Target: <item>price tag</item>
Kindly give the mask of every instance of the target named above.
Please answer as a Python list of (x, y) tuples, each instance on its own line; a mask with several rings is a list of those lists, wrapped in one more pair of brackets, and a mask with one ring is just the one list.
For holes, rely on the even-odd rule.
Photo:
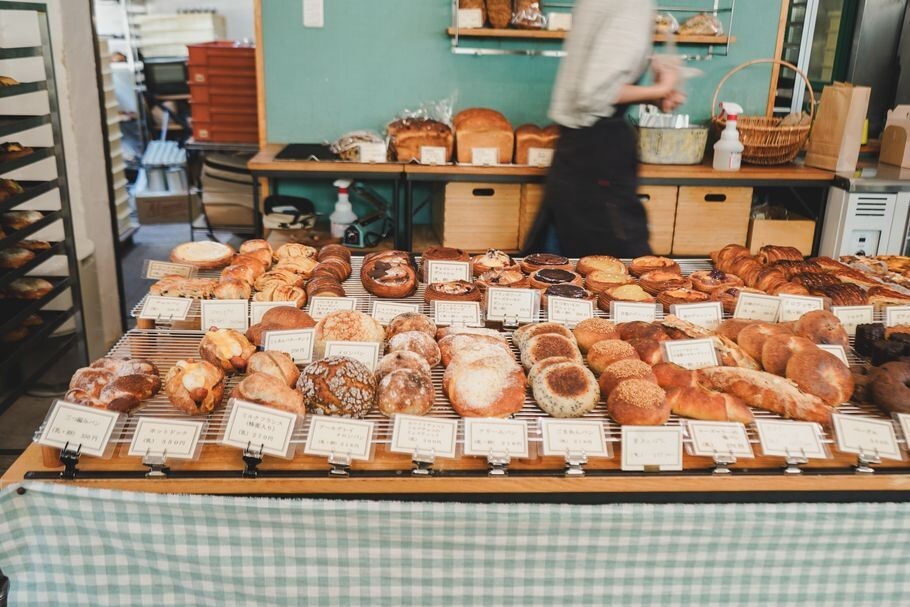
[(908, 449), (910, 449), (910, 414), (904, 414), (900, 413), (896, 415), (897, 419), (901, 427), (902, 432), (906, 441), (908, 445)]
[(200, 301), (201, 311), (201, 329), (205, 331), (212, 327), (245, 331), (248, 327), (248, 301), (242, 300), (204, 300)]
[(433, 301), (433, 312), (434, 322), (438, 325), (454, 325), (477, 326), (481, 325), (480, 314), (480, 304), (476, 302), (438, 301)]
[(262, 316), (269, 310), (274, 308), (294, 306), (292, 303), (286, 302), (262, 302), (250, 301), (250, 324), (252, 325), (261, 322)]
[(420, 163), (428, 165), (444, 165), (447, 161), (447, 148), (440, 146), (420, 146)]
[(107, 447), (115, 432), (120, 429), (119, 422), (122, 416), (118, 412), (96, 409), (64, 401), (58, 400), (54, 404), (46, 419), (37, 442), (43, 445), (62, 449), (68, 444), (70, 450), (80, 449), (81, 453), (103, 458)]
[(304, 363), (312, 361), (315, 329), (269, 331), (264, 333), (263, 342), (263, 350), (267, 351), (271, 350), (283, 352), (289, 355), (295, 363)]
[(547, 167), (551, 166), (554, 154), (554, 150), (550, 148), (543, 148), (531, 147), (528, 151), (528, 163), (530, 166), (541, 167)]
[(825, 459), (829, 457), (821, 440), (821, 428), (818, 423), (778, 420), (756, 420), (755, 423), (764, 455), (768, 456), (791, 457), (802, 457), (820, 459)]
[(359, 161), (365, 163), (385, 163), (388, 159), (386, 144), (383, 142), (362, 142), (358, 144), (359, 156)]
[(551, 31), (567, 31), (571, 30), (572, 22), (572, 14), (569, 12), (550, 12), (548, 18), (547, 29)]
[(902, 325), (910, 325), (910, 305), (904, 306), (889, 306), (885, 308), (885, 325), (888, 327), (892, 327)]
[(309, 313), (311, 317), (317, 320), (321, 319), (331, 313), (340, 310), (356, 310), (357, 298), (341, 297), (333, 297), (315, 296), (310, 299), (309, 308)]
[(377, 301), (373, 302), (372, 317), (378, 322), (383, 325), (388, 325), (396, 316), (406, 313), (418, 313), (420, 310), (420, 304), (408, 304), (385, 301)]
[(740, 319), (762, 321), (772, 323), (777, 322), (781, 304), (780, 298), (774, 296), (744, 292), (741, 292), (738, 298), (733, 317)]
[(147, 455), (155, 455), (165, 457), (169, 459), (195, 459), (201, 436), (205, 426), (205, 421), (188, 421), (172, 419), (158, 419), (147, 417), (138, 417), (133, 438), (129, 446), (127, 454), (133, 456), (143, 457)]
[(375, 371), (379, 356), (381, 344), (376, 342), (331, 341), (327, 341), (325, 347), (325, 356), (341, 356), (356, 360), (364, 364), (371, 372)]
[(665, 361), (679, 365), (687, 369), (693, 370), (718, 366), (719, 364), (713, 338), (706, 338), (702, 339), (676, 340), (661, 342)]
[(610, 304), (611, 320), (616, 323), (620, 323), (636, 321), (653, 322), (656, 318), (658, 308), (655, 304), (612, 301)]
[(548, 296), (547, 301), (547, 311), (548, 321), (574, 326), (579, 323), (594, 316), (594, 309), (592, 300), (582, 300), (552, 296)]
[(334, 455), (348, 455), (352, 460), (370, 461), (372, 439), (375, 423), (368, 421), (341, 418), (319, 415), (313, 415), (304, 449), (304, 454), (330, 457)]
[(486, 297), (487, 303), (486, 319), (510, 322), (535, 322), (538, 318), (540, 303), (540, 291), (535, 289), (495, 288), (491, 287), (487, 289)]
[(831, 353), (838, 357), (843, 363), (849, 367), (850, 364), (847, 357), (844, 347), (840, 345), (818, 344), (818, 347), (823, 350)]
[(834, 315), (838, 317), (848, 335), (855, 335), (856, 327), (860, 324), (868, 324), (874, 322), (874, 306), (870, 305), (864, 306), (832, 306), (831, 310)]
[(139, 318), (143, 319), (162, 320), (185, 320), (192, 304), (194, 300), (187, 298), (181, 298), (157, 296), (148, 295), (139, 314)]
[(427, 284), (450, 282), (459, 280), (471, 282), (473, 277), (471, 265), (469, 262), (437, 261), (431, 260), (426, 262), (426, 280)]
[(780, 322), (788, 322), (795, 321), (808, 312), (825, 309), (825, 302), (823, 298), (819, 297), (801, 296), (783, 294), (779, 296), (781, 303), (779, 318)]
[(564, 420), (560, 419), (541, 418), (539, 421), (543, 440), (542, 445), (543, 456), (563, 456), (571, 454), (582, 454), (588, 457), (612, 457), (612, 453), (606, 440), (602, 423), (598, 421)]
[(474, 9), (458, 9), (457, 14), (457, 24), (458, 28), (475, 29), (483, 27), (483, 14), (481, 9), (476, 8)]
[(706, 302), (708, 303), (686, 304), (671, 304), (671, 313), (681, 319), (705, 328), (711, 331), (715, 331), (722, 321), (722, 306), (720, 302)]
[(492, 147), (476, 147), (471, 149), (472, 164), (482, 166), (490, 166), (498, 164), (499, 154), (499, 149)]
[(648, 426), (622, 426), (622, 442), (621, 469), (625, 471), (644, 471), (649, 470), (662, 471), (666, 470), (679, 471), (683, 469), (682, 445), (682, 428), (678, 427)]
[(481, 418), (465, 418), (464, 423), (464, 454), (475, 456), (506, 456), (512, 458), (529, 458), (528, 433), (528, 420), (487, 419)]
[(714, 422), (687, 420), (686, 425), (691, 442), (692, 455), (712, 457), (719, 455), (731, 455), (737, 458), (755, 458), (744, 424), (733, 422)]
[(456, 453), (456, 439), (458, 427), (458, 419), (429, 418), (425, 417), (400, 414), (396, 414), (393, 418), (393, 430), (390, 451), (400, 453), (428, 455), (440, 458), (454, 458)]
[(263, 454), (286, 458), (290, 456), (291, 448), (290, 441), (298, 419), (294, 413), (279, 410), (240, 400), (234, 399), (231, 403), (231, 410), (221, 442), (225, 445), (241, 449), (248, 449), (254, 452), (261, 450)]
[(860, 455), (875, 455), (883, 459), (902, 460), (902, 456), (891, 420), (885, 420), (842, 414), (833, 414), (832, 418), (836, 436), (836, 442), (838, 450), (844, 453), (850, 453)]
[(147, 260), (144, 265), (144, 278), (157, 280), (169, 275), (177, 275), (186, 278), (191, 278), (195, 276), (197, 271), (195, 267), (189, 265), (170, 262)]

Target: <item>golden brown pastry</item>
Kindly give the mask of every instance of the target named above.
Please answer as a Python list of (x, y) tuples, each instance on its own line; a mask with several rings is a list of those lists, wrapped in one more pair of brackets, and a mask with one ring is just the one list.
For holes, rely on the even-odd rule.
[(266, 250), (271, 254), (273, 250), (272, 247), (268, 241), (264, 239), (251, 239), (242, 243), (239, 248), (239, 252), (242, 254), (247, 254), (259, 250)]
[(347, 417), (362, 418), (372, 409), (375, 400), (377, 384), (375, 378), (368, 368), (358, 361), (343, 357), (333, 356), (309, 364), (304, 368), (298, 381), (297, 388), (302, 392), (307, 410), (319, 414)]
[(203, 278), (187, 278), (177, 275), (167, 275), (155, 282), (149, 289), (149, 294), (152, 295), (166, 297), (183, 297), (197, 299), (211, 299), (214, 295), (214, 291), (218, 283), (215, 279)]
[(512, 269), (498, 270), (494, 269), (483, 272), (476, 280), (474, 284), (484, 293), (489, 287), (499, 288), (527, 288), (529, 285), (527, 276), (519, 270)]
[(320, 296), (325, 297), (329, 296), (336, 297), (343, 297), (347, 294), (340, 281), (333, 277), (325, 276), (314, 276), (306, 284), (305, 292), (309, 298)]
[(799, 249), (789, 246), (766, 245), (761, 247), (756, 257), (761, 264), (769, 264), (781, 261), (802, 261), (804, 257)]
[(689, 275), (693, 288), (699, 291), (710, 294), (715, 290), (733, 287), (740, 287), (744, 286), (743, 280), (736, 276), (717, 270), (700, 270)]
[(390, 417), (397, 413), (413, 415), (425, 415), (431, 410), (436, 396), (435, 388), (431, 377), (416, 370), (404, 368), (399, 368), (383, 376), (379, 381), (377, 393), (377, 406), (380, 412)]
[(610, 365), (620, 360), (627, 359), (639, 359), (640, 357), (634, 347), (625, 341), (617, 340), (603, 340), (597, 342), (591, 346), (587, 353), (586, 359), (589, 367), (599, 376)]
[(213, 297), (220, 300), (235, 299), (242, 299), (246, 300), (250, 298), (252, 290), (250, 284), (244, 281), (232, 279), (222, 279), (213, 289)]
[(273, 302), (286, 302), (298, 308), (302, 308), (306, 304), (307, 298), (307, 293), (303, 288), (286, 284), (271, 283), (263, 289), (253, 295), (252, 301)]
[(255, 265), (251, 263), (242, 263), (240, 264), (233, 264), (226, 267), (220, 272), (220, 280), (236, 280), (244, 282), (252, 286), (257, 277)]
[(657, 297), (657, 301), (663, 306), (665, 312), (669, 313), (672, 305), (683, 304), (703, 303), (709, 300), (709, 295), (693, 289), (683, 288), (677, 289), (670, 289), (660, 292)]
[(13, 269), (18, 268), (26, 264), (35, 258), (35, 254), (31, 251), (20, 247), (11, 247), (6, 249), (0, 250), (0, 268), (5, 269)]
[(629, 268), (629, 272), (635, 276), (639, 277), (649, 272), (656, 271), (661, 271), (681, 274), (681, 270), (679, 264), (675, 261), (666, 257), (654, 256), (649, 255), (636, 258), (631, 261)]
[(487, 14), (491, 27), (500, 29), (508, 27), (512, 18), (513, 12), (512, 0), (486, 0), (486, 4)]
[(241, 373), (245, 372), (249, 359), (256, 350), (243, 333), (233, 329), (213, 329), (208, 330), (202, 340), (199, 347), (200, 356), (209, 363), (217, 366), (226, 373)]
[[(3, 227), (12, 230), (20, 230), (41, 220), (45, 216), (40, 211), (32, 210), (15, 210), (3, 213), (0, 217), (0, 223), (2, 223)], [(9, 180), (0, 180), (1, 181), (11, 181)], [(20, 186), (20, 193), (22, 191)]]
[(197, 361), (190, 360), (179, 360), (168, 372), (164, 381), (165, 393), (173, 406), (187, 415), (204, 415), (212, 412), (222, 404), (224, 389), (224, 372), (218, 367), (206, 361)]
[(619, 259), (615, 257), (604, 255), (589, 255), (579, 259), (576, 267), (576, 271), (586, 277), (592, 273), (597, 271), (604, 272), (608, 274), (627, 274), (628, 272), (623, 262)]
[(340, 244), (329, 244), (320, 248), (317, 254), (317, 260), (321, 262), (333, 258), (337, 258), (344, 261), (349, 262), (351, 261), (351, 250)]
[(552, 333), (544, 333), (529, 338), (522, 348), (521, 355), (521, 361), (524, 368), (528, 370), (543, 359), (554, 357), (568, 358), (580, 364), (585, 362), (576, 344), (575, 339)]
[(364, 259), (360, 275), (362, 284), (367, 291), (378, 297), (389, 298), (404, 298), (410, 296), (416, 291), (418, 283), (417, 274), (411, 263), (408, 253), (392, 251), (379, 256), (374, 256)]
[[(316, 277), (321, 276), (330, 277), (339, 282), (343, 282), (349, 278), (352, 272), (352, 268), (351, 263), (338, 257), (330, 257), (319, 262), (312, 272), (312, 277)], [(364, 257), (364, 263), (368, 259)]]
[(476, 284), (461, 280), (448, 282), (428, 284), (424, 293), (424, 300), (428, 303), (435, 301), (480, 301), (481, 294)]
[(219, 268), (229, 265), (235, 253), (234, 248), (221, 243), (210, 241), (193, 241), (179, 245), (171, 250), (170, 261), (194, 266), (200, 268)]
[(479, 277), (485, 273), (493, 270), (500, 271), (520, 271), (520, 266), (507, 254), (502, 251), (495, 249), (488, 249), (486, 253), (474, 256), (471, 260), (473, 265), (473, 273), (475, 277)]
[(576, 325), (572, 331), (576, 339), (578, 346), (582, 353), (587, 353), (591, 346), (599, 341), (619, 339), (619, 333), (614, 323), (608, 320), (601, 318), (591, 318), (582, 321)]
[(0, 297), (10, 299), (36, 300), (40, 299), (46, 295), (53, 289), (54, 285), (48, 281), (42, 278), (32, 277), (23, 277), (12, 281), (0, 291)]
[(248, 361), (247, 370), (248, 373), (265, 373), (281, 380), (290, 387), (293, 387), (296, 383), (300, 373), (292, 358), (284, 352), (276, 351), (263, 351), (252, 354)]
[(273, 258), (276, 263), (288, 258), (300, 257), (317, 258), (318, 250), (310, 246), (298, 243), (286, 243), (274, 251)]
[(0, 145), (0, 163), (30, 155), (35, 151), (30, 147), (25, 146), (18, 142), (5, 142)]
[(590, 412), (596, 407), (600, 394), (597, 378), (583, 365), (577, 362), (560, 362), (545, 367), (537, 372), (531, 385), (533, 396), (539, 408), (553, 417), (562, 418), (580, 417)]
[(738, 334), (736, 341), (739, 346), (752, 358), (757, 361), (761, 361), (763, 349), (766, 340), (773, 335), (793, 335), (793, 329), (789, 325), (783, 324), (778, 324), (756, 321), (741, 330)]
[(585, 280), (585, 286), (593, 292), (600, 293), (610, 288), (629, 284), (633, 282), (633, 278), (629, 275), (625, 273), (611, 273), (599, 270), (594, 270), (586, 275)]
[(605, 311), (610, 311), (610, 301), (625, 301), (639, 303), (656, 303), (656, 298), (648, 293), (638, 285), (631, 284), (614, 287), (610, 287), (598, 295), (598, 307)]
[(655, 295), (663, 291), (674, 289), (692, 289), (692, 284), (690, 280), (673, 271), (663, 270), (653, 270), (640, 275), (639, 280), (639, 284), (642, 288), (650, 293)]
[(486, 335), (460, 334), (453, 334), (442, 338), (438, 343), (440, 349), (442, 364), (447, 367), (454, 363), (483, 359), (489, 360), (494, 359), (500, 360), (500, 364), (512, 365), (516, 364), (513, 353), (505, 341)]
[(666, 401), (670, 408), (671, 412), (683, 417), (708, 421), (737, 422), (749, 425), (754, 421), (754, 416), (748, 406), (740, 399), (734, 396), (702, 387), (697, 386), (676, 387), (666, 390)]
[[(456, 139), (456, 156), (459, 163), (473, 163), (473, 148), (496, 148), (498, 152), (498, 164), (510, 164), (513, 158), (514, 142), (514, 134), (513, 127), (501, 113), (492, 109), (480, 108), (469, 108), (458, 113), (452, 118)], [(488, 1), (488, 9), (492, 20), (493, 14)]]
[(513, 343), (522, 351), (529, 341), (534, 337), (545, 334), (555, 334), (560, 335), (574, 342), (575, 338), (571, 330), (559, 323), (553, 322), (543, 322), (523, 325), (513, 332)]
[(232, 396), (243, 400), (290, 413), (303, 417), (306, 412), (303, 395), (298, 391), (288, 386), (283, 379), (267, 373), (255, 372), (246, 376), (236, 387)]
[(607, 406), (610, 417), (621, 425), (633, 425), (660, 426), (668, 421), (670, 414), (670, 407), (666, 400), (666, 392), (653, 382), (643, 379), (629, 379), (619, 383), (612, 391), (607, 400)]
[(306, 312), (290, 306), (283, 306), (270, 309), (264, 313), (259, 322), (251, 326), (247, 331), (246, 335), (250, 342), (257, 346), (262, 346), (264, 333), (270, 331), (295, 330), (315, 327), (316, 321)]

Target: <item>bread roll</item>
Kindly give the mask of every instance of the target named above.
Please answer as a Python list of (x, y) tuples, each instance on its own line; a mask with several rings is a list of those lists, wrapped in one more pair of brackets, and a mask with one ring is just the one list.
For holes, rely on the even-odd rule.
[(358, 361), (343, 357), (333, 356), (309, 364), (302, 370), (297, 387), (303, 395), (306, 408), (313, 413), (344, 417), (363, 418), (373, 407), (376, 395), (376, 379), (366, 366)]
[(247, 369), (247, 373), (263, 373), (279, 379), (289, 386), (294, 386), (299, 378), (299, 371), (293, 360), (288, 354), (278, 351), (265, 351), (253, 353), (248, 362)]
[(389, 340), (388, 344), (389, 352), (404, 351), (408, 351), (413, 352), (423, 357), (428, 363), (430, 367), (434, 367), (440, 363), (441, 359), (440, 349), (434, 339), (425, 333), (420, 331), (406, 331), (392, 336)]
[(386, 329), (386, 337), (389, 339), (399, 333), (410, 331), (422, 331), (435, 340), (438, 329), (432, 319), (425, 315), (414, 312), (406, 312), (395, 317), (390, 321)]
[(425, 415), (431, 410), (435, 399), (435, 388), (430, 377), (418, 371), (411, 369), (402, 368), (393, 371), (382, 378), (379, 383), (377, 397), (377, 404), (379, 411), (388, 417), (398, 413), (413, 415)]
[(812, 349), (817, 349), (816, 345), (807, 339), (793, 335), (782, 334), (770, 336), (765, 342), (762, 349), (761, 364), (764, 370), (775, 375), (785, 375), (788, 362), (796, 352)]
[(506, 366), (494, 358), (455, 363), (445, 372), (449, 379), (445, 384), (447, 394), (454, 410), (463, 417), (507, 417), (521, 410), (526, 392), (526, 378), (520, 367), (514, 364)]
[(431, 367), (425, 358), (413, 352), (403, 350), (401, 351), (391, 352), (382, 357), (377, 365), (376, 374), (377, 378), (380, 379), (396, 370), (404, 369), (408, 369), (416, 371), (430, 377), (431, 375)]
[(246, 376), (235, 388), (234, 396), (240, 399), (301, 416), (305, 415), (304, 399), (300, 392), (288, 386), (284, 379), (265, 373), (253, 373)]
[(791, 356), (786, 366), (786, 377), (794, 382), (804, 392), (817, 396), (830, 405), (836, 406), (848, 401), (854, 391), (854, 379), (849, 367), (833, 354), (818, 348), (812, 348), (798, 351)]
[(547, 367), (537, 373), (531, 385), (534, 398), (540, 408), (547, 413), (558, 418), (580, 417), (594, 409), (597, 404), (600, 392), (596, 378), (587, 368), (576, 362), (561, 362)]
[(315, 327), (316, 322), (307, 312), (291, 306), (282, 306), (270, 309), (264, 313), (259, 322), (251, 326), (247, 331), (246, 336), (255, 346), (261, 346), (264, 333), (268, 331), (295, 330)]
[(640, 358), (634, 347), (628, 343), (618, 340), (604, 340), (596, 343), (590, 348), (587, 354), (587, 363), (594, 373), (598, 375), (602, 374), (607, 367), (617, 361), (625, 359), (634, 359), (638, 360)]
[(676, 387), (667, 391), (666, 400), (672, 412), (680, 416), (709, 421), (737, 422), (750, 425), (754, 420), (754, 416), (748, 406), (740, 399), (734, 396), (696, 386), (690, 387)]
[(611, 339), (619, 339), (619, 333), (613, 322), (600, 318), (591, 318), (582, 321), (576, 325), (572, 331), (575, 337), (581, 352), (586, 353), (596, 342)]
[(210, 413), (222, 404), (224, 389), (224, 372), (218, 367), (206, 361), (196, 361), (189, 359), (178, 361), (167, 373), (164, 384), (166, 394), (172, 405), (180, 411), (188, 415), (204, 415)]
[(600, 376), (598, 382), (602, 399), (606, 401), (611, 392), (623, 381), (630, 379), (643, 379), (654, 383), (658, 383), (657, 378), (651, 366), (641, 361), (633, 359), (623, 359), (608, 366)]
[(583, 358), (575, 343), (574, 338), (570, 339), (562, 335), (550, 333), (545, 333), (530, 338), (526, 343), (521, 354), (521, 362), (525, 369), (529, 369), (536, 363), (549, 357), (564, 357), (572, 359), (579, 363), (583, 363)]
[(199, 350), (200, 356), (205, 360), (219, 367), (226, 373), (241, 373), (245, 372), (249, 359), (256, 350), (243, 333), (232, 329), (213, 329), (208, 330), (200, 343)]
[(668, 421), (671, 409), (666, 401), (666, 392), (656, 384), (650, 381), (642, 379), (629, 379), (620, 383), (611, 393), (607, 401), (607, 406), (610, 416), (618, 423), (622, 425), (638, 425), (657, 426), (662, 425)]

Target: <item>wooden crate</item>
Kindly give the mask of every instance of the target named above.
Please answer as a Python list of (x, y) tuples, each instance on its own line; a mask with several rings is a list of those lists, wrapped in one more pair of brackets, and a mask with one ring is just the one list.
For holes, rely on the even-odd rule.
[(795, 216), (790, 219), (784, 220), (754, 219), (749, 223), (748, 245), (751, 253), (756, 254), (761, 247), (767, 245), (790, 246), (797, 248), (806, 256), (811, 255), (816, 223), (810, 219)]
[[(676, 186), (643, 186), (638, 191), (647, 214), (650, 234), (649, 242), (654, 254), (665, 255), (671, 251), (676, 214), (677, 190)], [(544, 193), (544, 186), (539, 184), (523, 184), (521, 191), (521, 201), (519, 223), (519, 245), (523, 250), (527, 238), (542, 204)]]
[(518, 251), (518, 243), (520, 204), (520, 184), (454, 182), (446, 184), (444, 190), (433, 199), (433, 222), (434, 230), (444, 246), (455, 247), (473, 251), (481, 251), (491, 247), (509, 251)]
[(686, 187), (679, 187), (672, 251), (673, 255), (703, 256), (728, 244), (746, 245), (752, 196), (752, 188), (744, 187)]
[(519, 248), (524, 249), (527, 239), (542, 205), (545, 188), (542, 184), (521, 184), (519, 220)]
[(674, 186), (641, 186), (638, 191), (640, 199), (646, 211), (649, 228), (649, 243), (654, 255), (669, 255), (672, 249), (674, 229), (676, 221), (678, 188)]

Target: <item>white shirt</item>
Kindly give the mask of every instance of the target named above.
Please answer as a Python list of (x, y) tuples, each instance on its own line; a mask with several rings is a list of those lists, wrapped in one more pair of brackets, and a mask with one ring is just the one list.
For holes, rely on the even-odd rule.
[(565, 44), (566, 55), (561, 61), (551, 100), (549, 115), (553, 121), (565, 127), (576, 128), (591, 126), (600, 118), (613, 116), (615, 109), (615, 102), (622, 87), (637, 81), (646, 68), (652, 46), (654, 27), (654, 9), (652, 0), (577, 0), (573, 11), (572, 26)]

